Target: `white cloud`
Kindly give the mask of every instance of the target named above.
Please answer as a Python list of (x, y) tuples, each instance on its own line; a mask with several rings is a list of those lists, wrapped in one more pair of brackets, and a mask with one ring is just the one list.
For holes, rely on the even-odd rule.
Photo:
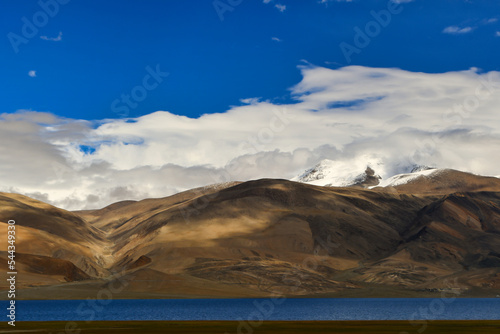
[[(327, 4), (333, 2), (351, 2), (354, 0), (318, 0), (318, 3), (325, 4)], [(397, 3), (407, 3), (415, 1), (416, 0), (391, 0), (392, 2)], [(271, 0), (266, 0), (269, 1)]]
[(500, 37), (500, 31), (497, 31), (495, 34), (496, 37)]
[(457, 26), (448, 26), (450, 27), (446, 27), (443, 31), (443, 33), (452, 34), (464, 34), (472, 32), (474, 29), (474, 28), (469, 26), (461, 28)]
[(491, 19), (486, 19), (484, 20), (484, 24), (490, 24), (498, 22), (498, 18), (489, 18)]
[(261, 98), (259, 97), (253, 97), (255, 98), (250, 98), (240, 99), (240, 102), (244, 104), (256, 104), (260, 102)]
[(284, 12), (286, 9), (287, 8), (286, 5), (278, 4), (276, 4), (275, 7), (276, 8), (281, 12)]
[(273, 0), (263, 0), (263, 3), (267, 4), (271, 2)]
[(41, 36), (40, 37), (42, 40), (58, 42), (62, 40), (62, 32), (59, 32), (58, 36), (57, 37), (53, 37)]
[(319, 0), (318, 2), (322, 4), (328, 4), (330, 2), (352, 2), (352, 0)]
[(465, 34), (470, 33), (476, 29), (481, 27), (485, 25), (493, 24), (497, 22), (498, 22), (498, 18), (485, 18), (487, 19), (483, 19), (476, 22), (472, 25), (462, 27), (455, 25), (446, 27), (442, 32), (444, 33), (457, 35), (460, 34)]
[(182, 190), (227, 180), (246, 180), (265, 177), (290, 178), (325, 158), (338, 161), (354, 161), (366, 155), (384, 163), (383, 178), (402, 171), (413, 162), (442, 167), (447, 167), (490, 175), (498, 175), (500, 138), (500, 93), (500, 72), (480, 73), (475, 69), (437, 74), (415, 73), (402, 70), (351, 66), (335, 70), (305, 65), (302, 69), (303, 78), (291, 91), (296, 103), (282, 106), (255, 98), (243, 99), (245, 105), (233, 107), (223, 113), (207, 114), (195, 119), (160, 111), (133, 119), (110, 119), (94, 122), (61, 118), (48, 113), (20, 111), (14, 114), (0, 114), (0, 141), (9, 144), (1, 147), (0, 168), (1, 190), (29, 194), (66, 208), (100, 207), (119, 200), (166, 196)]
[(275, 37), (270, 38), (274, 41), (279, 42), (283, 41), (280, 39), (281, 38)]
[(28, 73), (29, 76), (32, 77), (36, 77), (36, 71), (32, 70), (31, 69)]

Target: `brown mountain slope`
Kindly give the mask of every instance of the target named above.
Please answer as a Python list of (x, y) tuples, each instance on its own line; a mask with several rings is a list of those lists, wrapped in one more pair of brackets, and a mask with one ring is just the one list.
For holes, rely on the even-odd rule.
[(74, 212), (91, 224), (103, 231), (108, 232), (119, 227), (133, 217), (141, 216), (144, 219), (156, 213), (184, 202), (188, 200), (192, 201), (199, 197), (209, 195), (221, 190), (239, 183), (240, 182), (229, 182), (223, 184), (197, 188), (182, 192), (169, 197), (157, 199), (147, 199), (139, 201), (124, 201), (115, 203), (99, 210), (88, 210)]
[(488, 191), (492, 192), (499, 191), (500, 187), (500, 178), (496, 177), (487, 177), (450, 169), (439, 169), (429, 175), (422, 175), (412, 180), (405, 184), (394, 187), (375, 188), (382, 191), (396, 191), (401, 193), (442, 195), (460, 192), (469, 192)]
[(358, 279), (387, 284), (396, 284), (404, 286), (420, 286), (430, 288), (442, 288), (443, 277), (450, 276), (448, 280), (457, 278), (457, 284), (463, 288), (480, 287), (500, 287), (500, 193), (481, 192), (477, 193), (459, 193), (445, 196), (422, 209), (409, 230), (402, 235), (404, 241), (392, 255), (358, 272), (363, 275)]
[[(493, 182), (488, 187), (489, 192), (474, 192), (469, 189), (484, 189), (489, 179), (469, 174), (460, 188), (468, 191), (455, 193), (458, 171), (449, 171), (450, 182), (446, 190), (446, 174), (433, 182), (434, 192), (426, 193), (417, 182), (411, 184), (415, 193), (406, 185), (402, 188), (368, 190), (364, 189), (320, 187), (282, 180), (257, 180), (220, 188), (197, 189), (161, 199), (119, 203), (100, 210), (69, 213), (46, 206), (40, 213), (38, 201), (27, 207), (10, 205), (9, 215), (27, 210), (58, 223), (80, 228), (81, 238), (69, 242), (64, 234), (46, 231), (46, 223), (29, 223), (21, 233), (44, 235), (31, 249), (28, 243), (19, 244), (19, 252), (56, 258), (56, 252), (81, 254), (98, 267), (98, 273), (119, 273), (113, 279), (127, 282), (117, 297), (262, 296), (277, 293), (290, 295), (367, 296), (423, 296), (439, 289), (458, 288), (465, 295), (496, 295), (500, 286), (500, 186)], [(42, 285), (45, 276), (47, 286), (21, 290), (22, 295), (31, 298), (64, 298), (92, 296), (109, 281), (98, 279), (78, 261), (68, 260), (90, 277), (85, 281), (54, 286), (55, 273), (34, 270), (32, 261), (23, 265), (32, 285)], [(74, 281), (86, 278), (66, 265), (59, 263), (52, 266), (66, 270), (58, 272), (60, 282), (71, 273)], [(67, 238), (75, 238), (75, 234), (69, 234)]]
[[(107, 241), (101, 231), (91, 226), (85, 221), (75, 214), (32, 199), (21, 195), (0, 193), (0, 234), (5, 237), (0, 240), (2, 257), (6, 257), (7, 243), (7, 221), (16, 220), (16, 249), (18, 253), (23, 253), (35, 256), (43, 256), (53, 259), (61, 259), (73, 264), (90, 276), (102, 276), (108, 274), (102, 267), (101, 250)], [(61, 276), (65, 276), (63, 271)], [(55, 271), (51, 271), (56, 275)]]

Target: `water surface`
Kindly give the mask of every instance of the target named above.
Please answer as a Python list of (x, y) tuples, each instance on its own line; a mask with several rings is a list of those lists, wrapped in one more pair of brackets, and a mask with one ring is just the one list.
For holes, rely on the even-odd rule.
[(408, 320), (412, 319), (455, 320), (500, 320), (500, 298), (480, 299), (414, 299), (373, 299), (358, 298), (354, 299), (206, 299), (172, 300), (99, 300), (16, 301), (17, 321), (45, 321), (58, 320), (65, 321), (78, 320), (82, 321), (103, 320), (265, 320)]

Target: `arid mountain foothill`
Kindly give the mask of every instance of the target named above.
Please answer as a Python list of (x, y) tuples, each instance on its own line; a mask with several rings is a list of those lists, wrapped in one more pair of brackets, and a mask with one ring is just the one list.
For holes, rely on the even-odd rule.
[[(494, 297), (500, 294), (500, 178), (475, 175), (454, 170), (443, 169), (389, 185), (373, 186), (373, 172), (369, 170), (370, 182), (349, 187), (329, 187), (277, 179), (264, 179), (195, 189), (164, 198), (119, 202), (99, 210), (69, 212), (21, 195), (0, 193), (0, 235), (6, 235), (8, 220), (15, 220), (17, 228), (16, 259), (18, 270), (18, 293), (20, 299), (76, 299), (95, 298), (99, 291), (113, 284), (113, 298), (166, 298), (265, 297), (271, 295), (333, 297), (423, 297), (449, 293), (464, 297)], [(7, 271), (7, 252), (1, 251), (2, 270)], [(7, 249), (4, 237), (1, 241), (2, 250)], [(4, 280), (1, 287), (5, 290), (7, 286)]]

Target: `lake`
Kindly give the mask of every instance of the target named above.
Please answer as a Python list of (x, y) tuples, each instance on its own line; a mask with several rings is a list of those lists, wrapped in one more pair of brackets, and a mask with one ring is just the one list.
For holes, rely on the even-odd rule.
[[(416, 319), (435, 320), (500, 320), (500, 298), (478, 299), (461, 298), (457, 299), (408, 299), (402, 298), (390, 299), (274, 299), (200, 299), (178, 300), (96, 300), (16, 301), (17, 321), (45, 321), (58, 320), (63, 321), (78, 320), (82, 321), (103, 320), (251, 320), (408, 320)], [(5, 300), (1, 305), (7, 305)]]

